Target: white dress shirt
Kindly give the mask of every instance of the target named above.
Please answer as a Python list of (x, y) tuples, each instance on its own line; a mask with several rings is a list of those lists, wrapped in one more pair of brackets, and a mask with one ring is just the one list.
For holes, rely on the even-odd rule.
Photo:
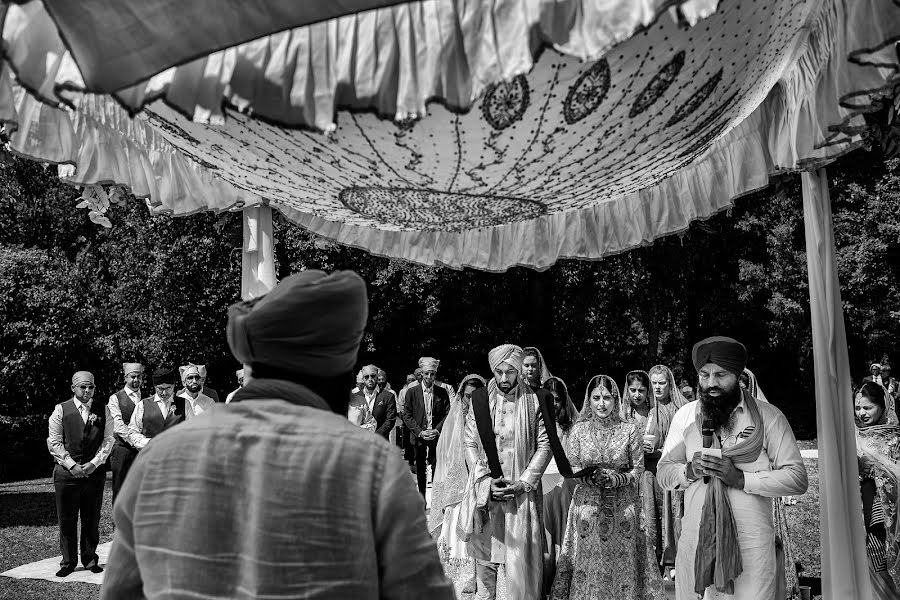
[[(124, 423), (117, 393), (110, 396), (107, 406), (112, 416), (113, 422), (114, 433), (120, 436), (123, 440), (127, 440), (129, 432), (128, 423)], [(123, 390), (133, 402), (136, 408), (138, 404), (140, 404), (142, 399), (139, 390), (133, 390), (126, 385)]]
[(207, 410), (215, 404), (215, 400), (201, 392), (194, 399), (187, 390), (182, 390), (178, 395), (186, 400), (185, 407), (185, 420), (201, 415)]
[(366, 403), (370, 412), (373, 412), (374, 408), (375, 401), (378, 394), (377, 388), (370, 394), (367, 388), (363, 387), (363, 391), (365, 398)]
[[(48, 449), (56, 462), (68, 470), (78, 464), (69, 454), (65, 447), (62, 419), (63, 415), (62, 404), (57, 404), (49, 420)], [(108, 407), (106, 407), (104, 434), (103, 441), (95, 456), (89, 462), (98, 468), (106, 461), (112, 448), (114, 441), (113, 421)], [(83, 421), (86, 425), (89, 417), (92, 401), (85, 403), (73, 398), (76, 407), (79, 411)]]
[[(755, 462), (734, 465), (744, 473), (744, 489), (726, 488), (736, 525), (744, 572), (734, 581), (734, 595), (718, 593), (712, 585), (706, 591), (705, 599), (754, 600), (772, 599), (775, 594), (775, 557), (772, 497), (804, 494), (808, 486), (806, 470), (793, 433), (787, 420), (778, 408), (769, 403), (757, 402), (762, 423), (754, 423), (743, 398), (734, 411), (732, 430), (720, 430), (722, 448), (730, 448), (745, 440), (738, 436), (750, 427), (764, 427), (763, 448)], [(693, 566), (703, 505), (708, 487), (701, 477), (692, 481), (687, 479), (686, 466), (689, 459), (703, 448), (702, 436), (695, 420), (700, 402), (695, 400), (678, 410), (672, 422), (657, 469), (657, 477), (662, 489), (685, 490), (685, 508), (676, 561), (676, 581), (678, 597), (697, 597), (693, 592), (694, 578)]]
[(433, 403), (433, 399), (434, 393), (433, 386), (428, 388), (422, 386), (423, 394), (423, 398), (425, 407), (426, 425), (425, 429), (432, 429)]
[[(150, 439), (142, 434), (144, 410), (144, 402), (139, 402), (136, 406), (129, 426), (129, 430), (127, 440), (133, 447), (140, 449), (146, 446)], [(164, 401), (155, 393), (153, 399), (162, 415), (163, 419), (166, 419), (172, 407), (173, 401), (171, 397), (168, 401)]]

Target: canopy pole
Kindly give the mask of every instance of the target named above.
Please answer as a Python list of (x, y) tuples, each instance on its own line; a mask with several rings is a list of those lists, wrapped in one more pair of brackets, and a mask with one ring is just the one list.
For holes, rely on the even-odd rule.
[(822, 591), (824, 599), (872, 600), (873, 594), (868, 572), (861, 498), (859, 484), (855, 428), (851, 398), (852, 392), (847, 344), (838, 276), (830, 199), (826, 171), (820, 170), (801, 173), (813, 343), (819, 465), (820, 522)]
[(242, 288), (241, 295), (244, 300), (252, 299), (263, 295), (272, 289), (276, 284), (275, 270), (272, 210), (269, 206), (261, 205), (251, 206), (242, 210), (243, 232), (242, 257)]

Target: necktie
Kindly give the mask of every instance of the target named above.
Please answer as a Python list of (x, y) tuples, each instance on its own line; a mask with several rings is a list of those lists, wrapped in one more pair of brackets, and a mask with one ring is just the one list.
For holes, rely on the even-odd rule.
[(85, 404), (81, 404), (79, 408), (79, 411), (84, 422), (87, 423), (88, 417), (88, 409), (86, 405)]

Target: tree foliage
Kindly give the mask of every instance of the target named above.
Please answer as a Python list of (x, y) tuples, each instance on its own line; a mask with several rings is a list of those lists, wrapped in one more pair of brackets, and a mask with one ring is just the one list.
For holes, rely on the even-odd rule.
[[(487, 350), (506, 341), (541, 347), (553, 372), (566, 380), (577, 403), (590, 376), (601, 371), (621, 382), (627, 370), (663, 363), (694, 382), (689, 353), (693, 342), (709, 334), (731, 335), (745, 342), (751, 352), (751, 364), (768, 396), (786, 412), (799, 435), (814, 435), (814, 389), (805, 248), (799, 175), (785, 175), (763, 190), (738, 200), (733, 209), (645, 247), (597, 261), (564, 260), (542, 273), (518, 267), (501, 274), (421, 266), (376, 256), (325, 241), (276, 216), (276, 254), (279, 277), (305, 269), (356, 269), (368, 283), (369, 319), (358, 364), (378, 363), (397, 387), (423, 354), (442, 359), (440, 377), (455, 384), (468, 372), (488, 374)], [(104, 396), (121, 385), (120, 362), (138, 360), (153, 367), (194, 361), (209, 365), (211, 385), (227, 392), (233, 385), (234, 362), (225, 343), (226, 307), (239, 298), (241, 226), (239, 214), (200, 214), (185, 218), (153, 216), (139, 199), (109, 209), (110, 230), (89, 222), (86, 211), (74, 209), (80, 194), (37, 165), (15, 159), (0, 166), (0, 213), (6, 226), (0, 232), (0, 415), (46, 414), (68, 393), (69, 374), (80, 367), (94, 370)], [(857, 151), (829, 168), (839, 266), (853, 374), (858, 378), (883, 354), (898, 357), (900, 236), (900, 163)]]

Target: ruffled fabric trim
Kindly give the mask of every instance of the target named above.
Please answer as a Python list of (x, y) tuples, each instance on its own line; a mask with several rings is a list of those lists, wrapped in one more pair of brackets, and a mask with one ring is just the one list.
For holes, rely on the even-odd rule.
[[(426, 104), (434, 98), (456, 109), (469, 109), (489, 85), (529, 72), (543, 46), (586, 60), (594, 60), (654, 21), (668, 9), (688, 26), (715, 12), (719, 0), (619, 0), (612, 2), (537, 0), (425, 0), (369, 10), (269, 35), (191, 61), (192, 55), (181, 57), (185, 64), (162, 71), (143, 83), (115, 91), (115, 98), (133, 113), (160, 98), (196, 122), (215, 124), (224, 121), (223, 104), (282, 125), (312, 127), (326, 132), (334, 130), (336, 109), (374, 110), (385, 117), (403, 120), (426, 115)], [(79, 92), (89, 91), (80, 71), (41, 2), (10, 6), (2, 34), (8, 59), (19, 75), (21, 84), (47, 102), (79, 104)], [(220, 40), (204, 27), (195, 32), (196, 38), (183, 53), (197, 52), (198, 48), (217, 49)], [(112, 23), (110, 36), (129, 31), (127, 24)], [(95, 36), (98, 32), (79, 29), (69, 30), (69, 36)], [(90, 45), (90, 40), (70, 39), (74, 47)], [(282, 22), (274, 21), (267, 26), (274, 32), (284, 27)], [(101, 78), (97, 65), (91, 65), (91, 72)], [(140, 55), (125, 58), (141, 63)]]
[[(900, 11), (894, 0), (829, 0), (817, 4), (808, 21), (809, 35), (791, 49), (790, 66), (761, 106), (710, 146), (704, 154), (666, 179), (645, 189), (591, 205), (509, 224), (457, 232), (425, 231), (390, 231), (338, 222), (281, 202), (269, 202), (292, 221), (318, 235), (377, 254), (422, 263), (503, 271), (516, 264), (544, 270), (561, 258), (596, 259), (651, 243), (655, 238), (685, 230), (693, 220), (707, 218), (731, 206), (735, 198), (766, 186), (772, 174), (821, 166), (862, 144), (863, 113), (872, 110), (900, 84), (900, 67), (892, 45), (900, 36)], [(121, 184), (140, 197), (150, 198), (155, 210), (180, 215), (205, 210), (227, 210), (266, 202), (262, 196), (222, 180), (199, 159), (172, 146), (154, 125), (152, 109), (133, 120), (109, 98), (84, 95), (77, 110), (57, 108), (41, 103), (15, 83), (8, 63), (0, 63), (0, 119), (10, 128), (19, 127), (12, 137), (12, 150), (36, 160), (77, 166), (67, 180), (79, 184), (105, 182)], [(8, 54), (16, 65), (40, 61), (14, 62), (20, 48)], [(21, 8), (4, 4), (0, 15)]]

